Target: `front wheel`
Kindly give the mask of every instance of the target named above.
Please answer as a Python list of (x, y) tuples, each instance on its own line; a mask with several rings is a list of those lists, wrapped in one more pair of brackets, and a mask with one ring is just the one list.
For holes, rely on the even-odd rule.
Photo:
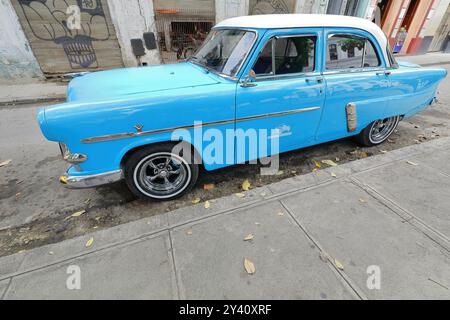
[(195, 184), (197, 180), (199, 169), (197, 164), (191, 163), (192, 155), (185, 155), (183, 150), (179, 151), (175, 151), (173, 144), (162, 144), (160, 145), (151, 145), (135, 152), (125, 161), (124, 170), (125, 180), (128, 187), (136, 196), (146, 199), (169, 200), (179, 197), (189, 191)]
[(382, 143), (388, 139), (395, 130), (400, 120), (400, 116), (391, 117), (375, 121), (368, 125), (360, 134), (355, 137), (357, 142), (364, 146), (373, 146), (378, 145)]

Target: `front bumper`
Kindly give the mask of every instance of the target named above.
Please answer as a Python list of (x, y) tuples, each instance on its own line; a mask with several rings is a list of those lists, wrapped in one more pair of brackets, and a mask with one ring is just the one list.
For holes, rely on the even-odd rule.
[(123, 176), (122, 174), (122, 170), (116, 170), (99, 174), (82, 176), (71, 176), (67, 173), (61, 176), (59, 180), (65, 187), (73, 189), (86, 188), (94, 187), (115, 182), (121, 180)]

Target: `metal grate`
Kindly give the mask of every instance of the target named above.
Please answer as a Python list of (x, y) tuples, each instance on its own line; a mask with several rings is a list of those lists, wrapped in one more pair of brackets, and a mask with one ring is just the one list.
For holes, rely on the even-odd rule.
[(213, 9), (199, 9), (201, 8), (194, 9), (179, 6), (178, 8), (170, 8), (164, 7), (155, 9), (156, 28), (158, 36), (159, 47), (163, 63), (173, 63), (190, 57), (203, 42), (214, 24), (215, 20), (215, 13)]

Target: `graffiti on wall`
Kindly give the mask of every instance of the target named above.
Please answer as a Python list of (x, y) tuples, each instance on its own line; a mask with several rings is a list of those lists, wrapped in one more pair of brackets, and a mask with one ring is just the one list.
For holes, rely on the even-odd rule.
[(18, 0), (26, 21), (34, 37), (43, 41), (50, 41), (61, 46), (68, 60), (72, 69), (87, 68), (96, 68), (98, 65), (96, 54), (93, 44), (94, 41), (104, 41), (110, 39), (110, 32), (103, 7), (100, 0)]
[(295, 0), (250, 0), (250, 9), (249, 11), (251, 15), (266, 14), (282, 14), (293, 13), (295, 9)]

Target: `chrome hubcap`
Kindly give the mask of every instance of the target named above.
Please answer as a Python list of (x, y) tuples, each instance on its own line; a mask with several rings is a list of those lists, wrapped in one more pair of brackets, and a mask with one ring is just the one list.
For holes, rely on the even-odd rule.
[(398, 123), (398, 117), (391, 117), (389, 118), (388, 118), (376, 121), (372, 126), (370, 131), (369, 138), (372, 143), (380, 143), (387, 139), (389, 137), (396, 127)]
[(137, 183), (138, 188), (145, 193), (157, 198), (162, 198), (172, 196), (182, 191), (188, 184), (190, 176), (190, 171), (187, 165), (183, 159), (175, 155), (168, 153), (157, 153), (159, 154), (152, 155), (143, 159), (136, 168), (134, 176)]

